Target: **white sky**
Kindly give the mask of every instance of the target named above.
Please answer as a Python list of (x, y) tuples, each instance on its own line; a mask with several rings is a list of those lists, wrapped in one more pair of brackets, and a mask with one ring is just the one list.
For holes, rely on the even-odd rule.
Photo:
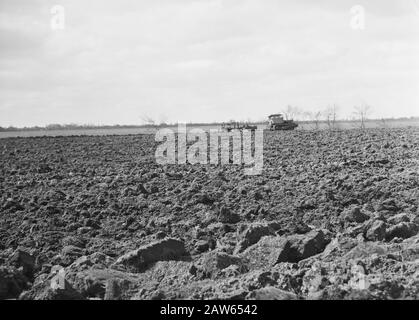
[[(319, 0), (118, 0), (0, 0), (0, 126), (24, 126), (54, 123), (141, 124), (144, 114), (159, 121), (190, 121), (201, 122), (230, 120), (260, 120), (272, 113), (279, 112), (289, 104), (310, 111), (320, 110), (333, 103), (339, 104), (339, 117), (351, 117), (353, 106), (365, 103), (372, 106), (371, 117), (419, 116), (419, 0)], [(366, 11), (365, 30), (352, 30), (350, 8), (358, 4), (363, 5)], [(54, 30), (50, 27), (51, 7), (57, 3), (65, 8), (65, 30)]]

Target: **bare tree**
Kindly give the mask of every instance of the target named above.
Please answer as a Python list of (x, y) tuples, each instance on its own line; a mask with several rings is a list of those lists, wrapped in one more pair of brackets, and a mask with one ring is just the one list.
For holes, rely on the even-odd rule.
[(282, 110), (282, 112), (284, 116), (284, 117), (287, 121), (290, 117), (290, 115), (292, 111), (292, 106), (288, 105), (285, 109)]
[(304, 110), (297, 106), (293, 107), (293, 118), (296, 120), (300, 120), (304, 119), (305, 112), (304, 111)]
[(333, 106), (329, 106), (325, 109), (324, 113), (325, 117), (329, 130), (337, 129), (336, 128), (336, 122), (337, 118), (338, 106), (335, 104), (331, 105)]
[(289, 105), (284, 109), (283, 108), (282, 112), (284, 116), (285, 119), (288, 120), (292, 117), (293, 109), (292, 111), (292, 107), (293, 106)]
[(303, 114), (303, 111), (298, 107), (296, 107), (289, 105), (284, 109), (282, 111), (283, 115), (286, 120), (291, 120), (298, 116), (298, 115)]
[(362, 130), (365, 129), (365, 123), (368, 118), (368, 114), (369, 114), (371, 108), (369, 105), (363, 104), (364, 105), (354, 107), (354, 113), (356, 117), (359, 122), (360, 127)]
[(152, 126), (152, 127), (156, 126), (156, 121), (152, 118), (146, 115), (142, 115), (144, 116), (141, 116), (142, 122), (143, 120), (144, 125), (148, 126)]
[(312, 128), (316, 130), (319, 130), (319, 124), (321, 116), (322, 113), (320, 111), (314, 112), (308, 111), (303, 113), (306, 120), (307, 119), (310, 124), (314, 124)]
[(382, 118), (381, 121), (381, 128), (387, 128), (388, 126), (385, 118)]
[(310, 124), (311, 118), (311, 112), (307, 111), (301, 110), (301, 120), (305, 122), (309, 122), (307, 123)]
[(313, 112), (312, 115), (312, 119), (314, 122), (316, 131), (317, 130), (319, 130), (320, 126), (319, 128), (320, 119), (322, 114), (321, 111), (316, 111), (318, 112)]
[(329, 130), (331, 130), (331, 111), (330, 107), (327, 107), (323, 112), (327, 125)]
[(332, 109), (332, 123), (333, 129), (337, 129), (337, 115), (339, 107), (335, 104), (333, 104)]

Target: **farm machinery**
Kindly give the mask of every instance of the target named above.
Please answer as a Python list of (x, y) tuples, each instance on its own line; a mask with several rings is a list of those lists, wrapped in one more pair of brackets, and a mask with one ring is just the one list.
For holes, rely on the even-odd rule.
[(268, 127), (270, 130), (294, 130), (297, 126), (298, 128), (298, 124), (292, 120), (284, 120), (283, 115), (281, 114), (274, 114), (267, 117), (269, 118), (269, 122)]
[(231, 121), (230, 122), (224, 123), (222, 125), (222, 130), (228, 131), (229, 132), (233, 130), (256, 130), (257, 128), (257, 126), (253, 125), (250, 124), (246, 122), (246, 123)]

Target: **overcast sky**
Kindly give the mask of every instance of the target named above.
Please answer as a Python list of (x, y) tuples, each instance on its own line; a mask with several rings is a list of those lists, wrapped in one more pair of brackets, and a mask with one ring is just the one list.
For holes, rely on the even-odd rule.
[[(320, 110), (333, 103), (339, 104), (339, 117), (351, 117), (354, 105), (369, 104), (372, 108), (372, 117), (419, 116), (419, 0), (371, 0), (367, 1), (327, 0), (134, 0), (67, 0), (0, 0), (0, 126), (26, 126), (53, 123), (140, 124), (145, 115), (160, 121), (188, 121), (259, 120), (271, 113), (278, 112), (289, 104), (310, 111)], [(360, 4), (366, 9), (365, 29), (355, 31), (351, 26), (351, 7)], [(65, 8), (65, 27), (62, 31), (51, 28), (51, 8), (58, 4)]]

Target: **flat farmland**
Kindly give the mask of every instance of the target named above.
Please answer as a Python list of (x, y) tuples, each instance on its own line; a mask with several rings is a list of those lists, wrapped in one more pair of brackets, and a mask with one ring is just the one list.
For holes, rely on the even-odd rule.
[(379, 128), (326, 131), (298, 130), (290, 132), (264, 132), (264, 170), (259, 176), (246, 176), (241, 165), (157, 165), (154, 156), (157, 145), (152, 134), (6, 138), (0, 140), (0, 298), (41, 299), (258, 299), (275, 298), (298, 299), (376, 299), (419, 298), (419, 127)]
[[(154, 128), (137, 127), (137, 128), (116, 128), (78, 129), (56, 130), (34, 130), (0, 131), (0, 138), (27, 137), (37, 137), (48, 136), (52, 137), (67, 136), (93, 136), (116, 135), (127, 135), (150, 134), (155, 134), (158, 129)], [(387, 119), (385, 120), (369, 120), (365, 122), (365, 128), (370, 129), (380, 129), (403, 128), (419, 127), (419, 119)], [(321, 121), (317, 124), (311, 121), (296, 121), (299, 125), (298, 130), (330, 130), (329, 126), (326, 121)], [(360, 123), (357, 121), (337, 121), (335, 124), (333, 129), (337, 130), (360, 129)], [(191, 125), (187, 124), (188, 129), (196, 128), (200, 128), (204, 130), (216, 129), (220, 129), (222, 125)], [(257, 127), (260, 129), (266, 129), (267, 127), (266, 123), (256, 123)], [(168, 127), (175, 130), (177, 126), (170, 126)]]

